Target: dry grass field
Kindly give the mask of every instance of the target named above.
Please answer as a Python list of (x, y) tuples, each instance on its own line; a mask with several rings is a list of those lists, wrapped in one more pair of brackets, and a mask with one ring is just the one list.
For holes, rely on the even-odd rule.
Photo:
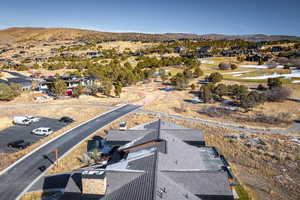
[(132, 42), (121, 41), (118, 41), (114, 42), (106, 42), (99, 44), (101, 45), (103, 49), (113, 49), (113, 48), (122, 52), (123, 51), (127, 49), (129, 49), (134, 52), (145, 48), (153, 46), (155, 44), (150, 43)]
[[(240, 120), (240, 118), (247, 118), (252, 117), (257, 113), (262, 113), (268, 115), (275, 115), (279, 113), (286, 112), (291, 114), (292, 119), (298, 119), (300, 116), (300, 103), (291, 101), (279, 102), (267, 102), (264, 104), (258, 106), (251, 111), (247, 113), (242, 112), (238, 112), (232, 115), (221, 117), (210, 117), (204, 114), (198, 112), (203, 108), (209, 106), (221, 106), (221, 103), (216, 102), (211, 104), (193, 104), (184, 100), (197, 99), (197, 94), (190, 93), (190, 90), (178, 91), (179, 90), (169, 91), (164, 91), (156, 90), (147, 94), (147, 98), (152, 100), (145, 104), (144, 109), (156, 111), (169, 113), (170, 114), (181, 115), (192, 118), (203, 119), (211, 121), (215, 121), (223, 123), (235, 124), (239, 126), (252, 127), (264, 129), (278, 128), (280, 125), (276, 125), (276, 127), (273, 125), (265, 123), (248, 122), (247, 120)], [(282, 125), (284, 127), (286, 125)], [(199, 90), (199, 88), (196, 89)]]

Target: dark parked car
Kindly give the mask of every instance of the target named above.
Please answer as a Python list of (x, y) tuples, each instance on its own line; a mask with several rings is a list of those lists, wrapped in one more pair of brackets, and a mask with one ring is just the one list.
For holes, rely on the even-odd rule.
[(28, 147), (29, 145), (30, 147), (30, 143), (28, 142), (23, 141), (25, 140), (16, 140), (18, 141), (14, 141), (7, 144), (8, 147), (18, 148), (19, 149), (24, 149)]
[(66, 123), (71, 123), (75, 121), (71, 118), (69, 117), (64, 116), (66, 117), (63, 117), (58, 121)]

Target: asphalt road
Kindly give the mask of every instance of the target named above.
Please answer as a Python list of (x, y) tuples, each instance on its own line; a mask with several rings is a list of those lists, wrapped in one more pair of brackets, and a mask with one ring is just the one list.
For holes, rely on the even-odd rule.
[(0, 175), (0, 200), (13, 200), (19, 197), (20, 194), (34, 181), (43, 173), (38, 167), (44, 166), (47, 168), (52, 165), (55, 160), (53, 150), (58, 149), (60, 157), (77, 144), (86, 138), (99, 129), (119, 118), (137, 109), (139, 107), (135, 105), (128, 104), (124, 106), (112, 111), (102, 115), (70, 131), (64, 135), (42, 147), (15, 165), (7, 171), (4, 174)]
[(60, 123), (58, 119), (44, 118), (40, 118), (39, 122), (35, 122), (28, 126), (16, 125), (10, 127), (4, 130), (0, 131), (0, 152), (10, 153), (18, 151), (18, 149), (14, 148), (8, 148), (7, 145), (10, 141), (11, 142), (18, 140), (22, 140), (21, 139), (27, 142), (34, 143), (40, 140), (41, 139), (45, 138), (45, 136), (40, 136), (32, 134), (31, 133), (32, 130), (41, 127), (50, 127), (53, 131), (57, 131), (65, 126), (70, 124), (61, 122)]

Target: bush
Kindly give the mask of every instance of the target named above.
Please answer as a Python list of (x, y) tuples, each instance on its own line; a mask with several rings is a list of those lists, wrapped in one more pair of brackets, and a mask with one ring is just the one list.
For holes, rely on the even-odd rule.
[(226, 62), (223, 62), (218, 65), (218, 66), (220, 70), (227, 70), (231, 69), (231, 64)]
[(281, 113), (280, 113), (275, 116), (263, 114), (256, 114), (254, 118), (255, 123), (256, 122), (272, 124), (287, 124), (291, 123), (291, 114), (289, 113), (283, 112)]
[(109, 96), (111, 95), (112, 85), (111, 81), (107, 80), (103, 80), (101, 83), (101, 88), (100, 86), (99, 91), (103, 93), (104, 95)]
[(185, 70), (184, 69), (183, 74), (186, 79), (192, 79), (194, 76), (193, 72), (190, 70)]
[(222, 84), (218, 84), (214, 89), (214, 91), (213, 89), (215, 95), (217, 95), (219, 99), (222, 99), (222, 97), (227, 95), (228, 94), (228, 90), (226, 85)]
[(242, 95), (240, 99), (240, 106), (246, 110), (247, 111), (248, 111), (252, 108), (260, 104), (265, 102), (266, 101), (266, 97), (264, 93), (259, 93), (255, 91), (251, 91), (246, 95)]
[(235, 64), (231, 64), (231, 69), (234, 70), (238, 68), (239, 67)]
[(202, 98), (204, 102), (208, 103), (213, 101), (213, 91), (214, 85), (210, 83), (211, 84), (202, 85), (200, 89), (199, 97), (201, 100)]
[(176, 73), (178, 74), (170, 79), (171, 83), (171, 85), (175, 86), (178, 89), (182, 90), (187, 88), (189, 84), (189, 82), (187, 78), (181, 73)]
[(19, 65), (15, 66), (15, 69), (18, 71), (26, 71), (30, 70), (30, 68), (24, 65)]
[(8, 101), (13, 100), (16, 96), (12, 88), (8, 86), (8, 85), (4, 83), (0, 83), (0, 100), (3, 101)]
[(204, 73), (203, 72), (200, 68), (201, 67), (197, 67), (193, 73), (194, 77), (194, 78), (198, 78), (199, 76), (203, 76)]
[(281, 102), (285, 100), (291, 96), (291, 90), (287, 88), (280, 87), (277, 87), (270, 89), (265, 92), (265, 95), (268, 101), (275, 102)]
[(268, 78), (267, 83), (267, 84), (269, 88), (270, 89), (278, 87), (282, 87), (282, 80), (281, 82), (280, 78)]
[(191, 90), (195, 90), (196, 89), (196, 85), (195, 84), (191, 84)]
[(198, 111), (200, 114), (204, 114), (214, 118), (217, 117), (224, 117), (230, 115), (233, 111), (222, 107), (210, 106), (206, 106), (204, 107)]
[(93, 86), (88, 86), (86, 89), (86, 93), (89, 95), (96, 96), (98, 92), (99, 89), (98, 88), (96, 85), (91, 85)]
[(114, 84), (114, 90), (115, 96), (120, 97), (120, 95), (122, 92), (122, 84), (119, 82), (118, 82)]
[(223, 80), (223, 76), (218, 72), (213, 72), (215, 73), (211, 73), (208, 78), (208, 81), (211, 82), (215, 83), (220, 82)]
[(247, 95), (248, 91), (247, 87), (243, 85), (234, 84), (236, 85), (231, 85), (227, 86), (228, 90), (228, 96), (235, 100), (239, 100), (241, 96)]
[(75, 88), (73, 90), (72, 96), (78, 98), (83, 92), (85, 88), (82, 86), (80, 85)]
[(174, 107), (175, 112), (180, 113), (187, 112), (188, 108), (187, 110), (187, 104), (183, 103), (181, 103), (179, 109), (178, 107)]
[(258, 65), (263, 65), (264, 64), (263, 60), (260, 60), (258, 63)]
[(12, 89), (13, 93), (13, 96), (16, 97), (20, 95), (21, 93), (21, 85), (16, 83), (12, 83), (8, 86)]

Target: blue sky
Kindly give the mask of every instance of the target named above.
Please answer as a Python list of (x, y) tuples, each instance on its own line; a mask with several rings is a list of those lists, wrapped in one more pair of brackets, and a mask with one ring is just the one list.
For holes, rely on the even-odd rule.
[(80, 0), (2, 0), (0, 8), (0, 29), (11, 27), (62, 27), (92, 29), (93, 30), (119, 32), (135, 32), (158, 33), (172, 32), (204, 34), (210, 33), (231, 34), (256, 34), (254, 33), (296, 35), (300, 36), (300, 0), (174, 0), (170, 1), (164, 0)]

